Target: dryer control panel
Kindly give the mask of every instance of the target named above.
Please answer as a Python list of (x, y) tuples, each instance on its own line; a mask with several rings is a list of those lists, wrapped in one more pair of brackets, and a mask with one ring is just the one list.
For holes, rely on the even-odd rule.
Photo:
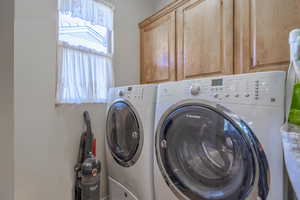
[(172, 83), (162, 84), (159, 88), (159, 97), (166, 100), (173, 97), (187, 99), (199, 98), (205, 100), (226, 103), (248, 104), (263, 105), (283, 105), (284, 99), (285, 77), (285, 72), (265, 72), (261, 73), (225, 76), (216, 78), (208, 78), (184, 81), (180, 84), (176, 83)]
[(131, 100), (143, 100), (143, 96), (144, 91), (143, 87), (134, 87), (131, 86), (127, 87), (117, 88), (115, 91), (115, 98), (121, 98)]

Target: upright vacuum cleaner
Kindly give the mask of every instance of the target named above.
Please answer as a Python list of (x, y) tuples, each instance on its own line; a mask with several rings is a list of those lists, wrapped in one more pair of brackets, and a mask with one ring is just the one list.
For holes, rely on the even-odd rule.
[(91, 122), (89, 114), (86, 110), (83, 115), (84, 115), (84, 119), (86, 126), (86, 132), (82, 133), (80, 144), (77, 163), (74, 168), (76, 177), (75, 178), (75, 200), (100, 200), (100, 176), (101, 166), (100, 162), (95, 158), (96, 152), (96, 143), (91, 128)]

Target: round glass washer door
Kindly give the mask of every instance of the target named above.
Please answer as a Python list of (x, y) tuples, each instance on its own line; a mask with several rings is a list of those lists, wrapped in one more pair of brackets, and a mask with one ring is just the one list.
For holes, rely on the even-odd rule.
[[(268, 164), (265, 162), (260, 170), (257, 169), (256, 153), (251, 146), (251, 142), (244, 137), (248, 130), (243, 131), (237, 124), (215, 109), (211, 107), (203, 105), (188, 105), (177, 107), (162, 119), (156, 134), (156, 153), (159, 166), (167, 183), (179, 199), (202, 200), (245, 200), (253, 188), (257, 175), (260, 175), (260, 182), (265, 183), (262, 196), (266, 196), (268, 192), (267, 175)], [(265, 159), (263, 151), (258, 153)], [(247, 127), (242, 128), (247, 129)]]
[(107, 127), (106, 125), (107, 133), (107, 142), (112, 154), (113, 158), (121, 165), (125, 167), (129, 167), (135, 164), (139, 157), (141, 153), (143, 142), (143, 136), (141, 124), (139, 119), (133, 107), (128, 102), (122, 101), (118, 101), (113, 104), (110, 107), (107, 118)]

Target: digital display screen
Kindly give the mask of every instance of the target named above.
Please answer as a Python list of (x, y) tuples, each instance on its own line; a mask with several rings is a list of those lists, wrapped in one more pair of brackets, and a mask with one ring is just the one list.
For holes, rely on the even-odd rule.
[(212, 81), (212, 86), (223, 86), (223, 79), (215, 79), (213, 80)]

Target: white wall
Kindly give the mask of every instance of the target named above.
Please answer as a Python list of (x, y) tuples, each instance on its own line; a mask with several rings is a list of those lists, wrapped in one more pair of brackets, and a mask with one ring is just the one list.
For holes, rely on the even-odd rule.
[(0, 200), (13, 200), (13, 166), (14, 144), (13, 137), (14, 139), (13, 126), (13, 28), (14, 6), (14, 2), (10, 0), (1, 0), (0, 3), (0, 71), (0, 137)]
[(158, 11), (173, 1), (176, 1), (174, 0), (154, 0), (156, 1), (155, 6), (155, 10)]
[(115, 13), (115, 57), (114, 61), (116, 85), (118, 86), (123, 85), (129, 85), (136, 84), (140, 82), (140, 47), (139, 32), (138, 23), (142, 21), (154, 13), (155, 4), (155, 0), (109, 0), (114, 4), (116, 8)]
[[(15, 200), (62, 199), (67, 199), (69, 191), (66, 184), (69, 174), (67, 169), (67, 164), (73, 157), (65, 157), (64, 139), (69, 136), (71, 137), (70, 132), (64, 132), (59, 123), (59, 114), (54, 105), (56, 61), (56, 1), (42, 0), (15, 0), (15, 64), (14, 68), (15, 88)], [(83, 126), (74, 123), (74, 127), (80, 130)], [(74, 115), (74, 122), (78, 116)]]
[[(72, 200), (73, 170), (76, 159), (80, 136), (83, 129), (81, 113), (86, 109), (91, 112), (93, 128), (98, 140), (98, 157), (105, 166), (104, 138), (105, 118), (105, 105), (67, 106), (56, 108), (54, 107), (56, 68), (56, 22), (57, 18), (56, 7), (56, 0), (15, 0), (15, 27), (14, 63), (15, 127), (15, 200)], [(115, 71), (117, 85), (131, 84), (138, 83), (139, 79), (139, 33), (137, 24), (152, 13), (154, 6), (147, 0), (112, 0), (116, 7), (115, 16), (115, 41), (116, 45), (115, 58)], [(105, 167), (102, 179), (102, 196), (107, 195)]]
[[(81, 134), (84, 129), (82, 121), (82, 113), (85, 109), (90, 110), (93, 124), (93, 129), (98, 139), (98, 157), (104, 163), (105, 159), (104, 152), (104, 141), (105, 105), (66, 106), (55, 108), (54, 104), (55, 90), (56, 66), (56, 1), (50, 0), (16, 0), (15, 29), (15, 140), (15, 199), (18, 200), (63, 200), (72, 199), (73, 179), (73, 170), (76, 160), (80, 137)], [(102, 182), (102, 196), (105, 196), (106, 190), (105, 169), (104, 167)]]

